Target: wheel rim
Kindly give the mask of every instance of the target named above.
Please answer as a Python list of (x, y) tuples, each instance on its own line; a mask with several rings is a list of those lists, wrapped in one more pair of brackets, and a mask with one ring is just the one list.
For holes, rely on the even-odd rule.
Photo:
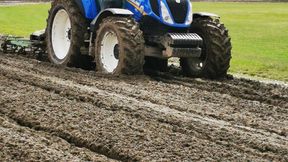
[(105, 33), (103, 38), (101, 42), (100, 58), (104, 69), (109, 73), (111, 73), (117, 68), (119, 61), (119, 44), (117, 36), (114, 32), (113, 32), (110, 31)]
[(204, 67), (204, 61), (199, 58), (194, 58), (190, 60), (190, 63), (195, 71), (201, 71)]
[(71, 40), (71, 22), (68, 14), (64, 9), (60, 9), (55, 16), (53, 21), (52, 32), (52, 45), (54, 52), (55, 56), (60, 60), (64, 59), (68, 54), (69, 48), (70, 50)]
[(206, 49), (205, 38), (201, 35), (203, 34), (199, 34), (203, 40), (203, 45), (199, 47), (202, 49), (201, 56), (198, 58), (194, 58), (190, 60), (190, 63), (192, 67), (195, 71), (202, 71), (204, 68), (206, 64), (207, 60), (207, 53)]

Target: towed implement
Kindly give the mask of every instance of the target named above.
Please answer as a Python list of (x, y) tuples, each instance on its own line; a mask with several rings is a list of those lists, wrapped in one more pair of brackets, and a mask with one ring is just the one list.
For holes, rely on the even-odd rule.
[(141, 74), (144, 68), (161, 71), (166, 71), (168, 64), (168, 59), (172, 57), (180, 58), (180, 63), (183, 73), (188, 76), (197, 77), (204, 77), (213, 79), (225, 77), (230, 66), (231, 52), (231, 40), (229, 36), (228, 31), (225, 27), (219, 20), (219, 16), (209, 13), (192, 13), (192, 2), (189, 0), (54, 0), (51, 5), (45, 33), (45, 45), (49, 59), (53, 64), (68, 66), (77, 66), (83, 62), (83, 57), (87, 58), (96, 63), (96, 69), (98, 72), (111, 74)]
[(43, 55), (47, 55), (46, 51), (45, 36), (45, 31), (43, 30), (39, 31), (37, 31), (31, 34), (29, 38), (17, 37), (8, 35), (2, 36), (0, 34), (0, 51), (1, 51), (5, 53), (15, 53), (33, 57), (34, 58), (41, 59), (45, 56)]

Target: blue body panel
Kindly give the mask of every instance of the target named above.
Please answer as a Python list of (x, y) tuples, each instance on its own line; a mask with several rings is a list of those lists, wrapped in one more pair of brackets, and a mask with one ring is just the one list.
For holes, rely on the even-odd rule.
[(84, 9), (85, 13), (85, 17), (88, 19), (94, 19), (96, 17), (99, 12), (98, 10), (97, 12), (97, 7), (95, 1), (96, 0), (82, 0), (82, 2)]
[[(191, 26), (184, 23), (185, 24), (176, 24), (178, 23), (169, 24), (164, 21), (161, 14), (161, 10), (159, 6), (159, 10), (160, 16), (158, 16), (152, 11), (152, 7), (150, 5), (150, 1), (148, 0), (126, 0), (124, 5), (124, 9), (128, 9), (129, 10), (133, 13), (133, 17), (134, 17), (136, 21), (140, 21), (143, 16), (148, 16), (153, 18), (159, 22), (172, 27), (183, 28), (184, 28)], [(100, 12), (100, 11), (96, 10), (100, 8), (100, 6), (96, 6), (95, 0), (82, 0), (83, 5), (85, 12), (85, 14), (86, 18), (92, 21)], [(158, 0), (160, 5), (160, 1), (162, 1), (166, 6), (169, 9), (168, 5), (166, 1), (167, 0)], [(188, 5), (188, 11), (191, 11), (190, 5)], [(188, 14), (193, 12), (187, 12), (186, 19), (188, 18)], [(187, 3), (191, 3), (190, 0), (186, 0), (189, 2)], [(171, 12), (172, 11), (169, 11), (170, 15), (172, 15)]]

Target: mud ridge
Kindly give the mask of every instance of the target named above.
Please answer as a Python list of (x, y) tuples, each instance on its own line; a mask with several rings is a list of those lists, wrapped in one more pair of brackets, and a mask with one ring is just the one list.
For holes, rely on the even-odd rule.
[[(195, 88), (212, 92), (218, 92), (224, 94), (228, 94), (235, 97), (250, 100), (254, 100), (271, 105), (284, 107), (288, 107), (288, 88), (286, 88), (276, 85), (269, 84), (265, 86), (259, 82), (245, 79), (237, 79), (217, 81), (205, 80), (181, 77), (174, 76), (168, 73), (155, 72), (150, 74), (151, 78), (155, 80), (160, 81), (171, 84), (181, 85), (192, 88)], [(142, 77), (122, 77), (124, 76), (115, 77), (107, 75), (101, 75), (97, 74), (95, 78), (105, 78), (118, 81), (121, 80), (127, 81), (129, 84), (129, 80), (134, 79), (145, 79)], [(95, 77), (95, 72), (88, 72), (84, 70), (72, 68), (65, 68), (65, 70), (73, 72), (77, 72), (77, 75), (82, 75), (78, 73), (83, 73), (83, 77), (87, 77), (85, 75), (94, 75)], [(37, 69), (37, 65), (30, 70), (34, 70), (44, 74), (41, 69)], [(43, 65), (47, 65), (49, 70), (49, 67), (56, 67), (57, 70), (60, 67), (45, 63)], [(83, 83), (83, 80), (77, 78), (77, 81), (82, 81), (81, 84), (87, 84), (87, 82)], [(276, 93), (270, 92), (274, 89), (279, 90)], [(19, 57), (27, 61), (31, 61), (31, 60), (24, 58)], [(61, 75), (52, 74), (58, 76), (56, 77), (61, 77)], [(3, 61), (0, 63), (8, 63)], [(37, 62), (42, 66), (40, 62)], [(213, 87), (213, 89), (210, 88)]]
[[(11, 62), (11, 66), (14, 65), (22, 69), (26, 69), (26, 71), (44, 75), (56, 76), (58, 78), (62, 78), (66, 80), (72, 80), (82, 85), (88, 86), (95, 86), (99, 89), (109, 92), (113, 92), (119, 94), (120, 94), (134, 98), (138, 99), (136, 100), (148, 101), (154, 104), (168, 106), (179, 111), (184, 111), (182, 112), (188, 111), (180, 107), (182, 101), (176, 98), (174, 100), (173, 104), (167, 103), (165, 101), (162, 101), (164, 97), (152, 96), (154, 95), (150, 96), (144, 95), (150, 92), (155, 94), (160, 93), (167, 95), (167, 99), (172, 98), (171, 91), (173, 92), (174, 87), (167, 84), (166, 87), (169, 88), (169, 92), (165, 90), (154, 83), (148, 86), (140, 86), (133, 84), (136, 82), (129, 83), (135, 78), (123, 78), (128, 80), (123, 83), (122, 78), (104, 79), (108, 81), (100, 82), (94, 82), (99, 79), (104, 80), (98, 76), (94, 76), (97, 78), (90, 78), (86, 75), (81, 73), (77, 73), (77, 75), (67, 72), (66, 69), (62, 70), (58, 70), (56, 71), (48, 65), (45, 69), (41, 70), (42, 65), (33, 65), (31, 68), (29, 63), (25, 66), (21, 65), (23, 64), (18, 65), (17, 62)], [(288, 130), (276, 130), (274, 126), (270, 126), (266, 124), (263, 124), (256, 127), (284, 136), (286, 136)], [(223, 116), (219, 116), (213, 112), (206, 115), (221, 120), (229, 121), (234, 118), (228, 116), (223, 119)], [(288, 112), (285, 107), (277, 107), (276, 110), (283, 114), (287, 114)], [(189, 113), (195, 113), (203, 115), (203, 113), (193, 109), (189, 109)], [(208, 95), (206, 98), (218, 104), (221, 98), (218, 101)], [(267, 115), (271, 116), (271, 113), (269, 114), (270, 109), (276, 109), (267, 107), (267, 110), (262, 109), (259, 111), (267, 111)], [(118, 82), (115, 83), (120, 85), (119, 87), (113, 86), (114, 83), (106, 84), (114, 80)], [(225, 104), (230, 105), (235, 107), (236, 105), (230, 103), (234, 102), (229, 101)], [(189, 84), (190, 87), (195, 89), (194, 84)], [(256, 116), (252, 117), (256, 120), (260, 120)], [(136, 92), (132, 89), (137, 89), (141, 92)], [(256, 126), (244, 124), (247, 126), (255, 127)], [(140, 78), (140, 81), (143, 82), (143, 78)], [(200, 98), (197, 95), (193, 98)], [(150, 83), (146, 80), (146, 84)], [(179, 93), (179, 91), (175, 91), (175, 93)], [(275, 116), (279, 121), (279, 117)], [(155, 87), (154, 89), (148, 87)], [(131, 89), (130, 86), (134, 86)], [(157, 91), (154, 91), (156, 87)], [(251, 105), (255, 107), (257, 105)], [(215, 84), (220, 84), (216, 82)], [(217, 86), (222, 86), (221, 84)], [(71, 70), (74, 71), (74, 69)], [(185, 95), (185, 93), (182, 94)], [(192, 103), (186, 103), (191, 104)]]
[[(94, 152), (84, 147), (78, 147), (74, 144), (60, 137), (46, 131), (39, 129), (35, 129), (31, 123), (27, 123), (19, 119), (14, 120), (14, 119), (9, 117), (2, 113), (0, 108), (0, 120), (1, 122), (0, 127), (2, 136), (1, 137), (1, 144), (4, 150), (1, 151), (2, 148), (0, 148), (0, 159), (4, 161), (23, 161), (25, 157), (25, 161), (43, 161), (47, 160), (58, 161), (68, 161), (72, 160), (85, 161), (102, 161), (113, 162), (117, 160), (110, 159), (103, 155)], [(11, 137), (7, 137), (7, 134), (11, 134), (13, 132), (13, 139), (11, 142)], [(7, 156), (9, 150), (12, 155)], [(33, 150), (33, 148), (36, 149), (38, 150)], [(14, 149), (11, 147), (14, 146)], [(6, 157), (4, 156), (6, 153)]]
[[(260, 102), (276, 106), (287, 107), (288, 107), (287, 103), (288, 101), (288, 95), (282, 96), (275, 94), (271, 94), (270, 92), (266, 92), (259, 93), (259, 91), (255, 91), (254, 88), (261, 83), (255, 81), (245, 80), (244, 85), (240, 88), (235, 86), (235, 84), (243, 84), (243, 79), (239, 80), (237, 79), (233, 79), (233, 86), (228, 84), (226, 84), (225, 80), (221, 85), (216, 81), (211, 81), (192, 79), (176, 77), (169, 74), (161, 73), (157, 73), (156, 77), (152, 75), (152, 76), (155, 80), (164, 82), (170, 84), (175, 84), (203, 90), (211, 91), (211, 90), (216, 92), (228, 94), (232, 96), (249, 100), (256, 100)], [(249, 85), (248, 89), (243, 87), (245, 86), (246, 86)], [(275, 87), (278, 85), (270, 85)], [(250, 82), (250, 84), (245, 83), (246, 82)], [(288, 90), (285, 90), (286, 93)], [(287, 88), (281, 87), (285, 89)], [(261, 89), (259, 89), (260, 91), (261, 92)], [(210, 88), (213, 87), (213, 89)]]
[[(89, 142), (84, 139), (78, 138), (73, 136), (66, 132), (59, 131), (45, 127), (41, 127), (38, 123), (33, 122), (29, 122), (24, 119), (24, 120), (16, 116), (10, 115), (4, 112), (0, 109), (0, 113), (4, 115), (8, 115), (11, 119), (15, 121), (21, 126), (36, 130), (37, 131), (43, 131), (59, 137), (71, 144), (73, 144), (78, 147), (82, 147), (86, 148), (95, 153), (104, 155), (109, 158), (112, 159), (120, 161), (138, 161), (124, 155), (120, 155), (112, 149), (111, 150), (102, 146), (98, 146), (94, 144), (89, 144)], [(40, 87), (41, 88), (48, 91), (49, 92), (53, 92), (57, 94), (61, 94), (61, 90), (52, 90), (53, 88), (51, 87), (39, 86), (36, 84), (30, 82), (31, 85)], [(26, 82), (21, 79), (21, 78), (11, 77), (14, 79), (20, 82)], [(81, 98), (80, 96), (79, 101), (83, 101), (83, 100), (82, 96)], [(68, 94), (64, 95), (67, 96)]]
[[(274, 146), (262, 145), (256, 146), (259, 144), (252, 142), (251, 144), (251, 141), (249, 145), (246, 145), (251, 147), (251, 148), (259, 150), (261, 152), (265, 152), (269, 151), (270, 152), (279, 153), (279, 152), (278, 148)], [(197, 128), (201, 128), (201, 125), (190, 126), (186, 125), (178, 125), (177, 123), (181, 122), (174, 119), (174, 120), (172, 123), (170, 120), (166, 121), (162, 119), (157, 119), (160, 121), (162, 120), (162, 122), (167, 123), (174, 125), (176, 125), (176, 128), (179, 127), (184, 127), (184, 128), (188, 126), (188, 129), (191, 130), (195, 129), (197, 131), (201, 133), (205, 133), (200, 131), (202, 131), (202, 129), (197, 130), (199, 129)], [(208, 135), (203, 139), (206, 139), (217, 142), (220, 144), (222, 143), (221, 140), (212, 138), (212, 137)], [(235, 141), (236, 140), (235, 146), (234, 144), (233, 146), (243, 151), (247, 151), (247, 149), (245, 149), (237, 147), (237, 142), (238, 144), (237, 140), (241, 140), (240, 139), (231, 139), (228, 141)], [(44, 81), (37, 81), (37, 79), (36, 78), (32, 78), (30, 77), (32, 76), (28, 77), (35, 81), (31, 84), (34, 86), (40, 86), (34, 83), (40, 83)], [(59, 86), (54, 85), (47, 89), (45, 89), (51, 92), (51, 88), (55, 87), (59, 88)], [(24, 78), (29, 78), (27, 77), (24, 76), (17, 78), (20, 82)], [(58, 91), (52, 90), (52, 92), (56, 92), (56, 93), (60, 94), (62, 93), (60, 92), (64, 90), (57, 90)], [(229, 130), (231, 131), (232, 126), (231, 128), (226, 128), (221, 131), (223, 131), (225, 132)], [(183, 134), (183, 130), (182, 129), (173, 129), (182, 131)], [(198, 138), (202, 138), (203, 134), (199, 136), (198, 137)], [(83, 98), (80, 98), (80, 101), (83, 101)], [(77, 95), (73, 95), (73, 97), (77, 97)], [(184, 131), (184, 135), (188, 133)], [(241, 135), (240, 133), (238, 138), (242, 136)], [(117, 107), (122, 109), (124, 108), (122, 107)], [(21, 74), (25, 75), (23, 74), (26, 74), (22, 72)], [(66, 95), (71, 95), (67, 93), (66, 93)], [(177, 112), (176, 112), (172, 114), (177, 114)], [(214, 128), (216, 132), (216, 130), (218, 129)], [(13, 78), (16, 79), (14, 76)], [(71, 88), (70, 90), (67, 91), (71, 91)], [(100, 106), (101, 108), (101, 105), (97, 105)], [(117, 106), (115, 107), (114, 105), (115, 109)], [(215, 125), (214, 125), (214, 126), (218, 127)], [(287, 151), (287, 150), (285, 151), (286, 153)], [(79, 96), (79, 91), (78, 94)], [(99, 98), (99, 93), (98, 96)], [(104, 104), (106, 103), (105, 101)], [(237, 132), (240, 130), (236, 131)], [(14, 75), (15, 76), (15, 72)], [(10, 75), (9, 77), (11, 77)], [(66, 91), (65, 89), (64, 91)], [(199, 118), (198, 116), (197, 118)], [(199, 121), (198, 119), (197, 121)], [(213, 127), (212, 125), (211, 127)], [(235, 129), (234, 127), (233, 129)], [(285, 150), (281, 150), (283, 151)], [(249, 150), (248, 152), (250, 152)], [(46, 82), (47, 84), (47, 81)], [(85, 99), (84, 100), (85, 102)], [(103, 108), (103, 105), (102, 106)]]
[[(249, 159), (286, 161), (288, 152), (287, 125), (287, 108), (259, 101), (255, 104), (251, 100), (240, 97), (231, 97), (227, 90), (219, 93), (213, 89), (205, 90), (197, 87), (197, 83), (186, 85), (156, 81), (147, 77), (117, 77), (103, 76), (90, 72), (68, 68), (64, 69), (44, 63), (18, 58), (1, 57), (0, 61), (1, 95), (0, 103), (2, 107), (1, 112), (6, 115), (17, 120), (22, 124), (66, 137), (68, 141), (89, 147), (99, 147), (127, 158), (138, 161), (150, 161), (161, 157), (167, 160), (179, 161), (204, 159), (211, 161), (210, 157), (215, 160), (219, 160), (224, 157), (229, 158), (231, 161)], [(244, 81), (226, 81), (222, 83), (214, 82), (206, 84), (210, 87), (223, 84), (228, 85), (228, 89), (247, 87), (265, 87), (257, 92), (257, 95), (271, 91), (270, 86), (260, 84), (254, 85)], [(34, 90), (39, 97), (37, 103), (23, 94), (33, 94)], [(276, 92), (279, 96), (285, 98), (285, 94), (278, 92), (282, 88), (276, 87)], [(106, 122), (101, 122), (103, 115), (111, 119)], [(183, 78), (188, 83), (192, 82), (187, 78)], [(195, 80), (201, 83), (209, 81)], [(251, 121), (241, 124), (247, 119)], [(119, 148), (113, 147), (118, 144)]]
[[(109, 92), (109, 89), (105, 88), (106, 87), (102, 85), (97, 87), (98, 88), (99, 88), (103, 90), (108, 90)], [(151, 103), (160, 104), (158, 103), (153, 100), (147, 100), (150, 101)], [(216, 116), (212, 114), (211, 114), (211, 117), (220, 118)], [(137, 97), (144, 100), (146, 99), (144, 98), (143, 98), (140, 96)], [(82, 83), (80, 80), (80, 84), (82, 84), (86, 85), (86, 83)], [(275, 133), (279, 133), (279, 132), (271, 130)], [(130, 96), (131, 97), (129, 94), (123, 93), (126, 95)], [(280, 136), (282, 134), (284, 134), (280, 132)], [(181, 110), (180, 111), (182, 110), (178, 108), (177, 110)], [(132, 97), (134, 97), (133, 94)], [(193, 111), (194, 113), (196, 112), (194, 111)], [(87, 84), (90, 85), (92, 84)]]
[[(58, 137), (77, 147), (82, 148), (86, 148), (91, 151), (97, 153), (95, 154), (100, 154), (105, 156), (110, 159), (114, 159), (113, 160), (126, 162), (131, 161), (136, 161), (136, 159), (130, 159), (132, 158), (126, 156), (120, 155), (112, 150), (109, 149), (104, 147), (98, 146), (94, 144), (90, 144), (88, 140), (87, 142), (85, 139), (78, 138), (69, 134), (69, 133), (58, 131), (54, 129), (50, 129), (46, 127), (42, 127), (39, 125), (35, 123), (26, 121), (20, 118), (14, 117), (16, 116), (9, 115), (9, 118), (16, 122), (19, 125), (23, 127), (28, 127), (26, 128), (32, 129), (36, 131), (42, 131)], [(1, 110), (0, 109), (0, 114), (6, 115), (5, 113), (1, 112)]]

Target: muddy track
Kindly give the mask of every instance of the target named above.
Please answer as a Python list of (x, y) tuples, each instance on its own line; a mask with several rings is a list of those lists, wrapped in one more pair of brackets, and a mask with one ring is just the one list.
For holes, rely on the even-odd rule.
[[(241, 79), (236, 79), (220, 81), (210, 81), (198, 79), (185, 78), (168, 74), (160, 74), (149, 76), (121, 76), (117, 77), (107, 76), (102, 76), (93, 72), (70, 68), (64, 68), (18, 56), (0, 55), (0, 109), (1, 114), (34, 131), (40, 131), (53, 137), (61, 139), (77, 147), (84, 148), (90, 153), (110, 159), (122, 161), (149, 161), (153, 160), (166, 161), (193, 161), (198, 160), (207, 161), (219, 160), (232, 161), (237, 160), (270, 161), (288, 161), (288, 89), (285, 87)], [(69, 154), (68, 150), (63, 152)]]
[(27, 127), (21, 125), (15, 121), (8, 118), (0, 113), (0, 140), (2, 145), (0, 155), (1, 161), (28, 161), (32, 159), (36, 159), (40, 161), (100, 161), (108, 161), (112, 162), (116, 160), (109, 159), (102, 155), (96, 154), (87, 149), (83, 148), (79, 148), (58, 137), (45, 132), (40, 131), (36, 131)]

